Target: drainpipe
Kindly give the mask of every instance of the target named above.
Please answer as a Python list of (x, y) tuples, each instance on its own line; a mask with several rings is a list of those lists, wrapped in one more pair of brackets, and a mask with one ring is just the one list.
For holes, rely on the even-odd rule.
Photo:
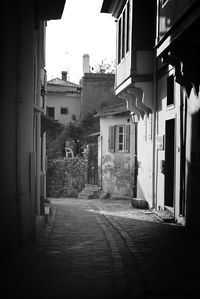
[(137, 145), (138, 147), (137, 143), (138, 144), (137, 138), (138, 132), (137, 134), (138, 127), (138, 123), (136, 122), (134, 123), (135, 127), (135, 147), (134, 162), (135, 167), (134, 168), (134, 178), (133, 193), (133, 198), (137, 198), (137, 184), (138, 168), (137, 153)]
[(41, 51), (40, 46), (41, 46), (40, 42), (41, 36), (40, 37), (41, 31), (41, 25), (39, 24), (37, 40), (37, 82), (36, 99), (36, 103), (34, 111), (35, 115), (36, 123), (35, 121), (36, 127), (36, 211), (35, 211), (37, 216), (41, 215), (41, 211), (40, 194), (41, 196), (40, 190), (40, 186), (41, 166), (41, 112), (40, 108), (41, 84), (41, 54), (40, 56)]
[[(185, 107), (184, 106), (184, 97), (183, 90), (181, 87), (180, 104), (180, 162), (181, 160), (180, 167), (180, 180), (179, 207), (179, 216), (184, 216), (185, 214), (185, 164), (186, 146), (186, 136), (187, 116), (187, 101), (185, 101)], [(185, 108), (185, 112), (184, 109), (184, 107)]]
[(154, 73), (153, 78), (153, 97), (154, 101), (153, 110), (153, 119), (152, 117), (153, 123), (153, 133), (152, 131), (153, 139), (153, 153), (152, 170), (153, 168), (152, 177), (152, 205), (153, 209), (156, 209), (157, 205), (156, 190), (156, 153), (157, 155), (156, 148), (156, 112), (157, 94), (157, 88), (156, 73), (157, 69), (156, 58), (156, 49), (154, 49), (153, 54)]
[(21, 50), (22, 39), (21, 34), (21, 6), (22, 5), (18, 4), (17, 14), (18, 20), (17, 19), (16, 34), (16, 97), (15, 101), (16, 107), (16, 195), (17, 209), (17, 213), (18, 241), (20, 246), (22, 243), (22, 233), (23, 235), (22, 228), (23, 230), (22, 221), (22, 197), (23, 195), (21, 181), (21, 130), (20, 126), (21, 126), (20, 122), (21, 116), (21, 106), (23, 103), (23, 101), (21, 89), (22, 84), (21, 79), (21, 65), (22, 61)]
[[(153, 133), (152, 131), (153, 137), (153, 156), (152, 167), (153, 171), (152, 176), (152, 194), (153, 198), (152, 201), (153, 209), (157, 209), (157, 167), (158, 169), (157, 160), (156, 140), (156, 124), (157, 116), (156, 112), (157, 102), (157, 64), (156, 49), (154, 46), (153, 55), (153, 73), (154, 71), (153, 78), (153, 97), (154, 101), (153, 110)], [(158, 14), (160, 2), (161, 1), (157, 0), (156, 3), (155, 11), (156, 23), (156, 42), (158, 41), (159, 29), (159, 21)]]

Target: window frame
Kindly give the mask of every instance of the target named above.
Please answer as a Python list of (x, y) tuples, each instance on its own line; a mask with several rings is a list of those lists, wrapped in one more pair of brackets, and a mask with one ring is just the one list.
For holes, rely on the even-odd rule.
[[(47, 106), (47, 116), (51, 117), (51, 118), (55, 119), (55, 107), (51, 106)], [(51, 115), (52, 113), (53, 115), (54, 116)]]
[(130, 152), (130, 125), (123, 125), (125, 124), (121, 125), (109, 126), (109, 132), (108, 147), (108, 151), (111, 152), (117, 152), (126, 153)]
[(128, 0), (118, 19), (118, 23), (117, 30), (118, 30), (117, 34), (118, 38), (117, 45), (117, 59), (118, 65), (121, 63), (126, 56), (130, 49), (130, 10), (131, 6), (130, 4), (130, 0)]
[[(67, 107), (60, 107), (60, 115), (68, 115), (69, 112)], [(63, 113), (62, 110), (64, 110), (65, 108), (66, 112), (67, 113)]]

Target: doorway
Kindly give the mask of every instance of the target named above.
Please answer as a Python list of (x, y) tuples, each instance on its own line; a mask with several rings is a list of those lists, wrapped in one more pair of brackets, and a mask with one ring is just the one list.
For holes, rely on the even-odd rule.
[(174, 184), (175, 156), (174, 152), (175, 150), (175, 146), (174, 142), (175, 136), (175, 119), (171, 119), (166, 121), (165, 132), (165, 200), (164, 202), (166, 207), (173, 207), (174, 205)]
[(98, 185), (98, 144), (96, 143), (91, 143), (93, 144), (89, 144), (88, 161), (88, 182), (89, 184)]

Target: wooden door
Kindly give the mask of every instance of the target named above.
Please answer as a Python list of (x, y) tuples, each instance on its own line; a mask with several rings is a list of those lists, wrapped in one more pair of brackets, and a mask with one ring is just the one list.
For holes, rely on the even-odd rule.
[(174, 205), (174, 177), (175, 165), (174, 167), (175, 161), (174, 155), (175, 147), (175, 138), (174, 134), (175, 128), (175, 119), (171, 119), (166, 121), (165, 138), (165, 206), (173, 207)]
[(88, 161), (88, 183), (91, 184), (98, 185), (98, 144), (94, 143), (93, 144), (89, 144)]

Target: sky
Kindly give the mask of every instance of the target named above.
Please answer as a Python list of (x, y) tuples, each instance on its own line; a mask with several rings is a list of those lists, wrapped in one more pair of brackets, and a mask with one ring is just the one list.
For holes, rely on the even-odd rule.
[(104, 60), (109, 63), (115, 60), (116, 44), (116, 26), (115, 19), (109, 14), (100, 13), (103, 1), (104, 0), (66, 0), (65, 6), (61, 20), (47, 21), (46, 44), (46, 59), (47, 81), (56, 77), (61, 78), (61, 71), (68, 71), (68, 80), (79, 85), (79, 81), (83, 75), (82, 58), (84, 54), (89, 54), (90, 58), (90, 67), (99, 64)]

